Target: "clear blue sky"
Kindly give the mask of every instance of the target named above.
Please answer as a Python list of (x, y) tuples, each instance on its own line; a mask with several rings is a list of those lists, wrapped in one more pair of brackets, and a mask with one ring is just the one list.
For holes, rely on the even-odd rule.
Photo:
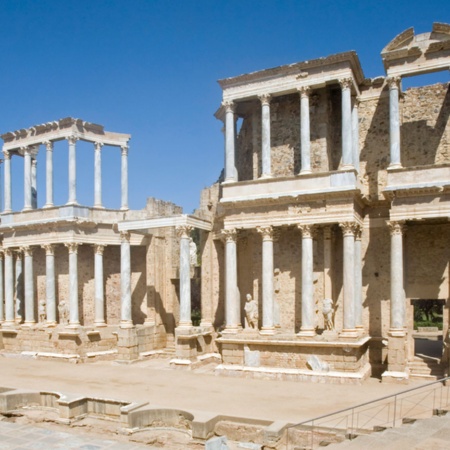
[[(223, 140), (220, 123), (212, 116), (221, 103), (221, 91), (216, 80), (253, 71), (351, 50), (357, 50), (366, 78), (384, 74), (380, 56), (381, 49), (397, 34), (413, 25), (417, 33), (430, 31), (433, 21), (450, 23), (449, 0), (350, 1), (316, 0), (242, 0), (238, 1), (190, 0), (155, 1), (147, 0), (0, 0), (0, 81), (1, 133), (70, 116), (101, 124), (108, 130), (132, 134), (129, 156), (130, 184), (130, 208), (144, 208), (146, 197), (151, 196), (178, 203), (188, 213), (198, 206), (200, 190), (216, 181), (223, 166)], [(108, 207), (120, 207), (120, 151), (106, 147), (103, 151), (104, 203)], [(82, 204), (93, 205), (93, 146), (80, 143), (77, 156), (78, 172), (78, 199)], [(67, 146), (62, 142), (57, 146), (55, 154), (55, 201), (59, 204), (67, 202)], [(13, 208), (23, 208), (23, 160), (13, 157)], [(45, 203), (45, 155), (42, 147), (38, 157), (39, 205)]]

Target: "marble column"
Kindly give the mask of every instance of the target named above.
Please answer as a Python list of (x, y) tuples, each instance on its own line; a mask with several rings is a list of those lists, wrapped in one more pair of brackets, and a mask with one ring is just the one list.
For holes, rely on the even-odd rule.
[(54, 326), (57, 324), (56, 317), (56, 306), (55, 283), (55, 267), (54, 246), (50, 244), (42, 246), (46, 253), (46, 326)]
[(274, 286), (273, 279), (274, 273), (273, 250), (273, 226), (265, 226), (263, 227), (258, 227), (257, 230), (262, 236), (262, 314), (263, 312), (261, 334), (275, 334), (274, 317)]
[(11, 171), (11, 153), (8, 151), (3, 151), (4, 157), (4, 213), (8, 213), (12, 211), (12, 206)]
[(313, 235), (312, 237), (313, 227), (310, 225), (298, 225), (298, 227), (301, 231), (302, 235), (302, 288), (301, 302), (302, 319), (302, 323), (300, 331), (297, 335), (301, 336), (315, 336), (315, 307), (313, 281)]
[(262, 122), (262, 170), (261, 178), (266, 178), (271, 177), (271, 138), (270, 115), (270, 105), (271, 95), (267, 94), (259, 96), (261, 102), (262, 108), (261, 107), (262, 114), (261, 118)]
[(225, 238), (225, 258), (226, 262), (225, 275), (225, 302), (226, 332), (237, 332), (241, 324), (240, 317), (240, 308), (237, 281), (237, 248), (236, 244), (237, 238), (237, 233), (236, 229), (221, 230)]
[(103, 208), (102, 201), (102, 178), (101, 155), (101, 151), (103, 143), (99, 142), (95, 142), (94, 173), (94, 208)]
[(5, 260), (5, 321), (3, 326), (10, 326), (15, 324), (15, 316), (14, 293), (14, 276), (13, 255), (13, 251), (9, 248), (4, 248)]
[(403, 235), (406, 229), (403, 221), (389, 221), (388, 225), (390, 229), (391, 239), (391, 300), (390, 323), (390, 331), (399, 334), (404, 334), (405, 318), (405, 313), (406, 311), (403, 274)]
[(225, 178), (224, 182), (233, 182), (237, 181), (237, 176), (235, 164), (235, 105), (233, 101), (229, 101), (221, 103), (225, 109)]
[(177, 229), (177, 233), (180, 239), (180, 316), (179, 327), (188, 327), (192, 326), (191, 315), (191, 302), (190, 269), (190, 233), (193, 227), (187, 226), (179, 226)]
[(307, 174), (311, 173), (310, 152), (310, 123), (309, 100), (311, 89), (309, 86), (305, 86), (298, 89), (300, 93), (301, 124), (300, 128), (301, 144), (301, 169), (300, 174)]
[(121, 242), (121, 317), (120, 328), (133, 328), (132, 315), (131, 281), (130, 243), (130, 232), (120, 232)]
[(353, 161), (353, 165), (358, 173), (360, 169), (360, 161), (359, 138), (359, 99), (355, 97), (353, 102), (352, 115), (352, 139)]
[(80, 324), (79, 318), (78, 287), (78, 260), (77, 256), (79, 243), (66, 243), (65, 246), (68, 247), (69, 257), (69, 327), (78, 327)]
[(32, 186), (31, 163), (31, 149), (28, 147), (23, 147), (22, 149), (24, 153), (24, 206), (23, 211), (32, 210)]
[(341, 169), (344, 170), (354, 168), (353, 163), (353, 153), (352, 130), (352, 117), (351, 96), (352, 78), (344, 78), (339, 80), (342, 92), (342, 162)]
[(16, 257), (15, 266), (15, 318), (17, 323), (21, 323), (23, 319), (24, 313), (24, 296), (23, 287), (24, 283), (23, 276), (23, 255), (21, 249), (14, 252)]
[(331, 267), (332, 255), (332, 230), (330, 226), (323, 227), (323, 239), (324, 251), (323, 249), (324, 257), (324, 298), (333, 299), (332, 284), (332, 271)]
[(343, 236), (343, 331), (343, 335), (352, 336), (356, 334), (355, 311), (354, 278), (355, 271), (354, 264), (354, 250), (355, 246), (354, 242), (355, 228), (356, 223), (352, 222), (339, 223), (342, 230)]
[(104, 287), (104, 282), (103, 259), (104, 245), (98, 245), (97, 243), (94, 247), (94, 260), (95, 266), (94, 270), (95, 274), (95, 316), (94, 323), (96, 327), (102, 327), (106, 326), (105, 319), (105, 310)]
[(34, 158), (32, 158), (31, 163), (31, 191), (32, 205), (32, 209), (37, 209), (37, 200), (38, 202), (37, 194), (37, 160)]
[(36, 322), (35, 308), (34, 301), (34, 287), (33, 264), (33, 250), (30, 246), (26, 246), (22, 248), (24, 255), (24, 280), (25, 302), (25, 318), (24, 325), (34, 325)]
[(399, 89), (401, 78), (399, 77), (389, 77), (387, 80), (389, 88), (389, 110), (390, 132), (390, 163), (388, 169), (392, 169), (401, 168), (400, 139), (400, 128), (399, 105)]
[(3, 262), (4, 254), (3, 249), (0, 249), (0, 324), (4, 322), (5, 317), (4, 310), (4, 292), (3, 288), (4, 284), (4, 270), (3, 266), (4, 266)]
[(69, 196), (67, 204), (70, 205), (77, 205), (76, 183), (77, 185), (76, 174), (76, 142), (78, 138), (74, 136), (70, 136), (67, 138), (69, 147), (68, 159), (69, 163), (68, 176), (68, 182)]
[(128, 203), (128, 148), (127, 144), (121, 147), (121, 210), (129, 210)]
[(44, 208), (54, 207), (53, 192), (53, 142), (49, 141), (45, 141), (44, 144), (46, 147), (46, 202)]
[(363, 314), (362, 281), (362, 227), (358, 225), (355, 229), (354, 254), (354, 293), (355, 315), (355, 324), (357, 329), (363, 329)]

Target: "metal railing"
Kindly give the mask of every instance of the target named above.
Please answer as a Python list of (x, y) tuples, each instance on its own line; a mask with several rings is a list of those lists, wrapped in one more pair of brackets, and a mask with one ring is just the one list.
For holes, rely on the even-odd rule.
[(365, 434), (399, 426), (411, 420), (425, 418), (440, 414), (450, 408), (450, 387), (447, 383), (450, 377), (432, 382), (355, 406), (317, 417), (291, 426), (286, 429), (286, 450), (311, 450), (329, 443), (337, 443), (347, 439), (353, 439), (359, 435)]

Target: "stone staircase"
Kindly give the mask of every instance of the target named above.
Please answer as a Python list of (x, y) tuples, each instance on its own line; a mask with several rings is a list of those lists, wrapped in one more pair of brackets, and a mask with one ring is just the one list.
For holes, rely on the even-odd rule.
[(441, 363), (440, 359), (438, 358), (422, 355), (419, 356), (415, 355), (414, 360), (409, 363), (410, 374), (410, 378), (417, 379), (427, 380), (432, 381), (446, 377), (445, 376), (445, 370)]

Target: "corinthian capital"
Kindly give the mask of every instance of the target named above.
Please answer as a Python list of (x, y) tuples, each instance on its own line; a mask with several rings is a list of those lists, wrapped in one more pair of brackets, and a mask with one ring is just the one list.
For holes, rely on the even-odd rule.
[(235, 229), (225, 229), (221, 231), (223, 237), (226, 242), (236, 242), (237, 236), (237, 230)]
[(224, 101), (223, 100), (222, 105), (225, 109), (225, 112), (228, 113), (234, 113), (236, 105), (233, 101)]
[(6, 160), (10, 160), (11, 158), (11, 153), (7, 150), (3, 150), (4, 159)]
[(404, 234), (406, 230), (406, 226), (404, 222), (405, 221), (387, 221), (387, 224), (390, 230), (390, 232), (391, 236), (396, 235), (402, 235)]
[(126, 231), (121, 231), (120, 233), (120, 237), (122, 242), (129, 242), (130, 240), (130, 232)]
[(342, 90), (346, 89), (350, 89), (353, 83), (353, 79), (350, 77), (345, 78), (339, 79), (339, 83), (341, 87)]
[(390, 90), (395, 89), (399, 89), (400, 84), (401, 80), (401, 77), (388, 77), (386, 80), (387, 83)]
[(25, 246), (21, 247), (21, 249), (23, 252), (25, 256), (32, 256), (33, 252), (33, 251), (32, 247), (28, 246)]
[(312, 238), (315, 230), (315, 228), (313, 225), (307, 224), (300, 224), (298, 225), (297, 226), (300, 231), (301, 231), (303, 239), (304, 238)]
[(188, 239), (192, 230), (192, 227), (187, 225), (183, 225), (181, 226), (177, 226), (176, 229), (177, 236), (181, 239)]
[(54, 255), (54, 245), (50, 244), (47, 244), (40, 246), (45, 250), (46, 254), (46, 255), (50, 256)]
[(270, 105), (271, 95), (269, 94), (263, 94), (258, 96), (260, 100), (262, 105)]
[(311, 87), (309, 86), (302, 86), (297, 89), (300, 94), (300, 95), (302, 98), (309, 97), (309, 96), (311, 92)]
[(49, 140), (42, 142), (43, 145), (45, 145), (47, 151), (51, 152), (52, 150), (53, 152), (53, 142)]
[(103, 245), (98, 244), (94, 244), (94, 250), (95, 254), (103, 255), (104, 250), (105, 246)]
[(357, 224), (354, 222), (343, 222), (338, 224), (341, 227), (344, 238), (346, 236), (354, 236), (355, 234)]
[(66, 138), (69, 144), (74, 145), (79, 138), (73, 135), (71, 135)]
[(101, 142), (95, 142), (94, 145), (95, 151), (101, 151), (101, 147), (102, 148), (104, 144)]
[(63, 244), (68, 248), (69, 253), (77, 253), (79, 244), (78, 243), (70, 242), (71, 243), (67, 243)]
[(121, 146), (121, 152), (122, 156), (127, 156), (128, 154), (129, 149), (128, 145), (125, 145)]
[(273, 240), (274, 235), (274, 231), (272, 226), (264, 226), (260, 227), (257, 227), (257, 232), (261, 234), (264, 241), (265, 240)]

